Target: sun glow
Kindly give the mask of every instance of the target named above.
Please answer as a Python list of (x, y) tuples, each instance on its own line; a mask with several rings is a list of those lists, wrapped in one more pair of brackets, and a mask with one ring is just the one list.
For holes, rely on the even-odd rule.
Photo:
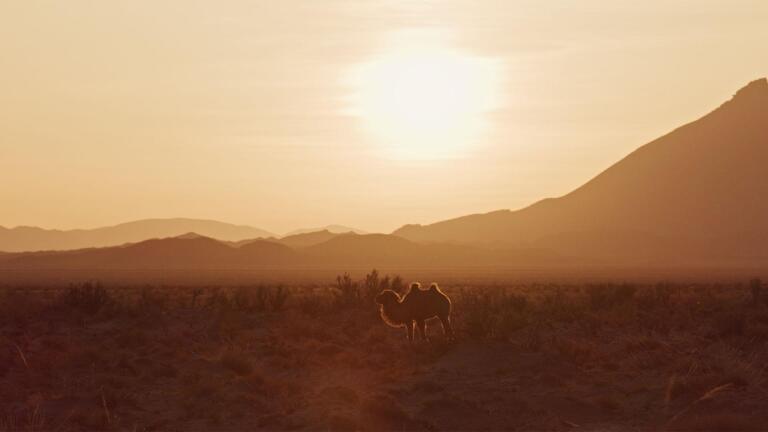
[(387, 158), (417, 160), (459, 157), (477, 143), (486, 129), (485, 114), (497, 107), (496, 96), (499, 92), (498, 83), (498, 65), (494, 60), (466, 55), (440, 47), (423, 47), (419, 49), (397, 50), (358, 67), (353, 75), (355, 91), (353, 98), (353, 113), (362, 119), (365, 127), (379, 144), (382, 155)]

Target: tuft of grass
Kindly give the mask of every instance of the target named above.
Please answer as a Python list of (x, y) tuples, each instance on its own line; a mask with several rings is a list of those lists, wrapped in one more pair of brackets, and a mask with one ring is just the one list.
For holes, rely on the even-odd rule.
[(10, 412), (0, 417), (0, 431), (7, 432), (28, 432), (45, 431), (50, 429), (50, 425), (46, 425), (46, 419), (40, 410), (39, 404), (31, 408), (22, 410), (18, 412)]

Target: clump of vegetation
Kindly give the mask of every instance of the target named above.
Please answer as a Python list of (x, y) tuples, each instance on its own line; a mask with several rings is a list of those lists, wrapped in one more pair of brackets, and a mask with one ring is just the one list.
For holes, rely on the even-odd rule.
[(90, 315), (94, 315), (104, 307), (108, 305), (112, 300), (110, 295), (100, 282), (89, 282), (91, 281), (76, 285), (70, 285), (64, 292), (61, 297), (61, 303), (68, 307), (75, 309)]
[(342, 277), (342, 275), (337, 276), (336, 281), (336, 287), (337, 291), (335, 293), (336, 299), (336, 303), (341, 306), (350, 306), (359, 303), (361, 297), (359, 292), (358, 283), (353, 281), (349, 274), (345, 273)]
[(380, 276), (378, 270), (374, 269), (360, 282), (354, 281), (351, 276), (347, 273), (337, 276), (334, 294), (336, 304), (341, 307), (369, 306), (373, 304), (373, 300), (381, 291), (390, 289), (400, 293), (406, 289), (402, 279), (399, 275), (392, 277), (388, 275)]

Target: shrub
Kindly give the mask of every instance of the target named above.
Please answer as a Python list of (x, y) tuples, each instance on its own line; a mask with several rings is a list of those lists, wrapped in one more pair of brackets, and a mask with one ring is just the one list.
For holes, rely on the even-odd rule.
[(363, 298), (367, 300), (372, 299), (380, 292), (380, 285), (379, 274), (377, 270), (373, 269), (370, 273), (366, 275), (365, 280), (365, 288), (363, 294)]
[(400, 275), (395, 275), (392, 279), (390, 285), (389, 289), (390, 289), (400, 294), (403, 294), (406, 286), (402, 279)]
[(360, 299), (360, 295), (357, 283), (352, 281), (352, 279), (349, 274), (345, 273), (343, 276), (339, 275), (336, 280), (336, 290), (335, 295), (336, 303), (343, 306), (350, 306), (358, 303)]
[(386, 290), (387, 289), (391, 289), (391, 279), (389, 275), (385, 275), (379, 282), (378, 287), (378, 291)]
[(282, 286), (283, 285), (279, 285), (271, 289), (269, 293), (269, 304), (273, 312), (277, 312), (282, 310), (286, 303), (289, 297), (289, 291)]
[(61, 299), (64, 304), (70, 307), (91, 315), (95, 314), (111, 301), (111, 297), (105, 288), (98, 282), (95, 283), (87, 282), (80, 285), (71, 285), (64, 293)]

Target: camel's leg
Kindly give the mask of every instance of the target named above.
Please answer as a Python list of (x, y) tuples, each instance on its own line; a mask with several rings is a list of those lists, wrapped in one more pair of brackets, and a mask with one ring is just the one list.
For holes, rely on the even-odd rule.
[(413, 341), (414, 331), (414, 325), (413, 321), (410, 321), (406, 323), (407, 335), (408, 341), (411, 342)]
[(440, 316), (439, 318), (441, 322), (443, 330), (444, 335), (449, 339), (452, 340), (454, 339), (454, 335), (449, 316)]
[(428, 340), (426, 334), (426, 322), (423, 320), (419, 320), (421, 321), (417, 321), (417, 327), (419, 335), (422, 341), (424, 341)]

